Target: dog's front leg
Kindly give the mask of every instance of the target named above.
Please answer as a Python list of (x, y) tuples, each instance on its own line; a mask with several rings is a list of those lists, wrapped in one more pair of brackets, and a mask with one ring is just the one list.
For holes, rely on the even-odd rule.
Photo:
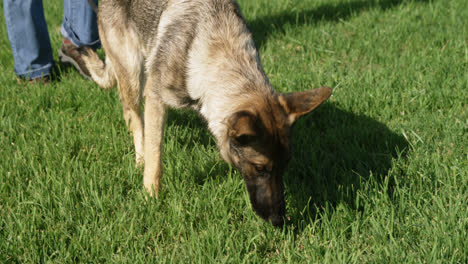
[(144, 177), (143, 181), (146, 189), (151, 195), (157, 197), (158, 195), (158, 191), (163, 169), (161, 161), (163, 135), (165, 119), (165, 106), (158, 95), (149, 91), (145, 97), (144, 118), (145, 122), (144, 131), (144, 161), (145, 159)]

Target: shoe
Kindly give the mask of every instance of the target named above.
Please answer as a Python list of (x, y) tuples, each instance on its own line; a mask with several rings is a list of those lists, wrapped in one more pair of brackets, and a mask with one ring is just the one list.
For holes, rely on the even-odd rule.
[(80, 74), (85, 78), (89, 80), (92, 80), (91, 76), (81, 56), (87, 52), (81, 47), (77, 47), (68, 39), (64, 38), (61, 46), (58, 52), (60, 61), (65, 64), (70, 64), (77, 69)]
[(33, 79), (28, 79), (20, 77), (17, 78), (17, 83), (20, 84), (28, 84), (26, 85), (33, 84), (37, 84), (46, 85), (50, 84), (51, 80), (49, 75), (45, 75), (45, 76), (38, 77)]

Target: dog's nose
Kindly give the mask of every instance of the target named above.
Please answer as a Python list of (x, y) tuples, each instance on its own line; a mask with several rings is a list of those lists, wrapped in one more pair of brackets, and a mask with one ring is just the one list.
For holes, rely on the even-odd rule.
[(284, 216), (280, 215), (273, 215), (275, 216), (271, 216), (269, 219), (271, 222), (273, 226), (278, 227), (283, 226), (284, 224)]
[(284, 217), (286, 213), (284, 199), (282, 199), (279, 204), (278, 208), (277, 208), (276, 212), (270, 215), (269, 219), (274, 226), (278, 227), (284, 225)]

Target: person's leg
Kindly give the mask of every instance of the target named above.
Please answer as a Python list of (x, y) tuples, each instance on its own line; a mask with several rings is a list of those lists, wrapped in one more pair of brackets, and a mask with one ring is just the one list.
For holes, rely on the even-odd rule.
[(49, 75), (53, 64), (53, 59), (51, 45), (43, 10), (42, 0), (3, 0), (4, 12), (8, 34), (15, 64), (14, 68), (17, 75), (23, 78), (30, 79), (34, 79)]
[[(87, 0), (64, 0), (64, 16), (61, 29), (61, 32), (64, 37), (72, 42), (77, 47), (88, 46), (95, 49), (99, 47), (100, 44), (97, 26), (97, 19), (96, 14), (89, 4)], [(97, 0), (93, 1), (97, 4)]]

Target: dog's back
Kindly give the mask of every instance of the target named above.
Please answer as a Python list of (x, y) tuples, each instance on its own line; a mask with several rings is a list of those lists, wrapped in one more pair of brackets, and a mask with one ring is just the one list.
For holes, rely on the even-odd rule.
[[(108, 47), (114, 46), (120, 42), (122, 47), (114, 53), (131, 53), (133, 63), (137, 60), (144, 60), (144, 67), (147, 74), (151, 74), (155, 71), (170, 82), (172, 91), (175, 95), (171, 96), (169, 91), (164, 92), (167, 96), (166, 101), (169, 105), (177, 107), (198, 104), (202, 99), (202, 95), (208, 92), (204, 89), (218, 90), (221, 95), (232, 90), (231, 87), (224, 87), (217, 82), (215, 86), (209, 83), (206, 73), (210, 72), (219, 76), (224, 70), (229, 69), (231, 74), (237, 72), (240, 76), (225, 76), (226, 82), (237, 83), (245, 78), (265, 81), (266, 77), (260, 67), (256, 50), (250, 34), (246, 27), (236, 3), (230, 0), (205, 0), (191, 1), (175, 0), (171, 1), (163, 0), (139, 0), (133, 1), (123, 0), (111, 1), (102, 0), (99, 9), (99, 21), (101, 37), (105, 43), (110, 38), (116, 38)], [(186, 86), (188, 82), (195, 84), (190, 86), (191, 90)], [(203, 81), (198, 77), (203, 72)], [(208, 67), (211, 69), (200, 69), (200, 67)]]

